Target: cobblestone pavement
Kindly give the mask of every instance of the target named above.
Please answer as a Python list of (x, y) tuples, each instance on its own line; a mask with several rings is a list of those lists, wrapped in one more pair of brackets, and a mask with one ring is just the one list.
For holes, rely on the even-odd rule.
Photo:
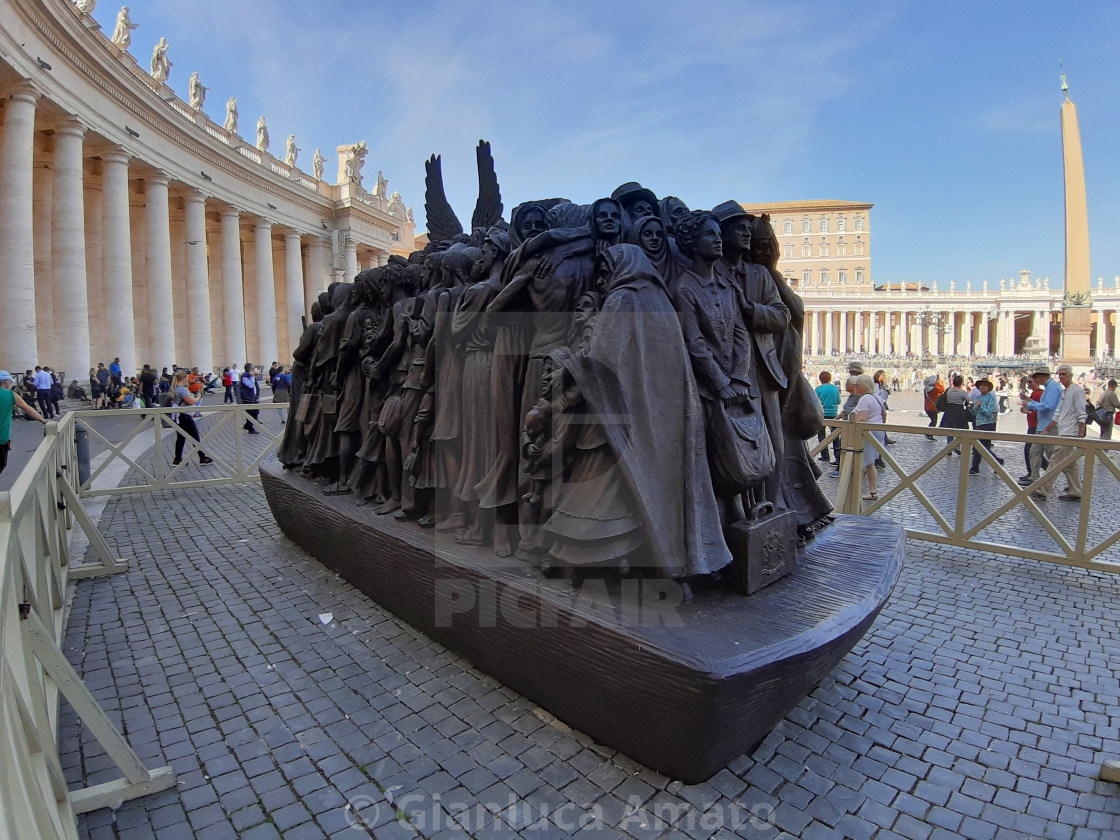
[[(111, 497), (102, 515), (101, 530), (132, 566), (126, 574), (76, 583), (65, 652), (149, 767), (172, 764), (179, 787), (80, 818), (82, 838), (150, 838), (319, 838), (557, 840), (566, 837), (683, 840), (786, 837), (863, 840), (969, 838), (1120, 838), (1120, 787), (1094, 780), (1101, 761), (1120, 757), (1118, 577), (913, 542), (898, 588), (873, 628), (829, 678), (796, 708), (751, 756), (742, 756), (704, 785), (682, 786), (593, 742), (385, 612), (279, 535), (258, 485)], [(63, 764), (71, 784), (104, 782), (120, 774), (64, 704), (60, 725)]]

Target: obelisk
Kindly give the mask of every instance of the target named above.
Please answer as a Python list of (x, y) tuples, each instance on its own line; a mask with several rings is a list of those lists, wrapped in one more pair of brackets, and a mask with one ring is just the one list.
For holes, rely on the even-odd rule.
[(1076, 107), (1069, 97), (1067, 80), (1064, 72), (1061, 77), (1064, 100), (1060, 109), (1064, 169), (1065, 209), (1065, 269), (1062, 320), (1061, 351), (1063, 361), (1076, 365), (1087, 365), (1091, 363), (1090, 339), (1091, 325), (1089, 239), (1084, 168)]

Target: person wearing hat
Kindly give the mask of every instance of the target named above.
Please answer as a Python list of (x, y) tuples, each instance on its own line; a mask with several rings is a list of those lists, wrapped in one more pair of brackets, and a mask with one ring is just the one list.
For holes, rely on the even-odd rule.
[[(1033, 372), (1035, 383), (1044, 391), (1038, 400), (1021, 399), (1021, 405), (1027, 411), (1037, 411), (1037, 435), (1052, 434), (1056, 427), (1054, 416), (1062, 397), (1062, 389), (1059, 383), (1051, 377), (1051, 370), (1046, 364), (1039, 364)], [(1020, 485), (1027, 486), (1037, 481), (1041, 473), (1041, 462), (1044, 455), (1049, 459), (1052, 454), (1053, 446), (1040, 443), (1031, 445), (1029, 456), (1029, 466), (1028, 475), (1018, 480)]]
[[(1058, 406), (1049, 422), (1044, 427), (1040, 418), (1039, 435), (1085, 438), (1087, 414), (1084, 389), (1074, 381), (1072, 368), (1067, 364), (1058, 365), (1057, 374), (1062, 390)], [(1061, 471), (1067, 480), (1067, 489), (1057, 498), (1069, 501), (1081, 501), (1082, 488), (1079, 464), (1075, 460)], [(1037, 498), (1047, 498), (1057, 478), (1054, 470), (1047, 470), (1039, 486), (1031, 495)], [(1050, 444), (1046, 447), (1052, 462), (1058, 454), (1056, 444)]]
[(610, 197), (621, 205), (629, 223), (627, 227), (632, 227), (635, 222), (643, 217), (657, 215), (659, 210), (659, 202), (654, 193), (637, 182), (627, 182), (613, 191)]
[[(982, 378), (974, 383), (979, 392), (979, 398), (971, 402), (970, 409), (973, 416), (973, 428), (978, 431), (995, 431), (997, 426), (997, 419), (999, 412), (998, 402), (994, 393), (994, 387), (992, 382), (986, 378)], [(982, 456), (978, 447), (973, 447), (971, 464), (969, 475), (979, 475)], [(978, 441), (989, 451), (1000, 465), (1004, 463), (1003, 459), (995, 455), (992, 446), (991, 439), (982, 439)]]
[(12, 390), (14, 383), (14, 377), (6, 370), (0, 370), (0, 474), (6, 469), (11, 443), (11, 427), (15, 407), (19, 408), (27, 415), (45, 424), (47, 420), (24, 400), (19, 394)]
[(761, 399), (763, 414), (779, 466), (765, 483), (766, 499), (780, 509), (786, 506), (780, 484), (781, 466), (784, 462), (784, 435), (780, 407), (782, 392), (790, 386), (779, 356), (777, 340), (790, 328), (790, 310), (782, 299), (772, 275), (766, 267), (749, 261), (754, 219), (737, 202), (730, 200), (717, 205), (711, 212), (720, 225), (723, 255), (715, 265), (716, 274), (739, 289), (743, 297), (740, 301), (741, 319), (750, 337), (751, 345), (748, 380), (751, 388)]

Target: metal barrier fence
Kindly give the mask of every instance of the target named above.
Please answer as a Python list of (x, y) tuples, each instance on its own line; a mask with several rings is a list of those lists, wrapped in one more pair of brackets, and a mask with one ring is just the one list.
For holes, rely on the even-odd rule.
[[(1120, 464), (1120, 442), (1090, 438), (1075, 438), (889, 424), (876, 424), (826, 420), (831, 428), (824, 441), (810, 448), (814, 457), (831, 446), (838, 435), (841, 442), (839, 481), (834, 503), (837, 513), (889, 516), (904, 525), (908, 537), (989, 552), (1109, 572), (1120, 572), (1120, 551), (1109, 551), (1120, 542)], [(1024, 486), (999, 459), (1001, 452), (1023, 463), (1023, 445), (1044, 443), (1056, 447), (1047, 470), (1036, 481)], [(1083, 472), (1081, 500), (1041, 499), (1033, 495), (1073, 464)], [(862, 458), (866, 447), (877, 449), (884, 463), (877, 499), (863, 500)], [(897, 446), (882, 446), (871, 434), (883, 430), (900, 441)], [(982, 475), (969, 474), (973, 452), (979, 452)], [(952, 441), (940, 446), (923, 440), (929, 435)], [(997, 450), (994, 454), (980, 443), (988, 439)]]
[[(0, 492), (0, 713), (0, 837), (77, 840), (76, 815), (174, 786), (176, 779), (171, 767), (147, 770), (60, 650), (67, 616), (67, 581), (127, 571), (128, 563), (114, 556), (81, 502), (82, 497), (233, 483), (259, 480), (259, 463), (279, 446), (278, 422), (287, 406), (266, 404), (205, 407), (199, 442), (185, 436), (177, 425), (165, 425), (177, 409), (77, 410), (48, 425), (43, 440), (9, 492)], [(118, 780), (70, 791), (60, 764), (57, 736), (59, 697), (64, 697), (123, 774)], [(75, 437), (80, 422), (94, 449), (101, 449), (86, 481), (80, 481)], [(84, 534), (97, 561), (78, 564), (69, 542), (76, 525)], [(185, 437), (182, 464), (171, 464), (172, 449), (177, 436)], [(188, 465), (200, 449), (215, 461), (205, 468)], [(249, 436), (241, 430), (246, 422), (261, 434)], [(260, 419), (251, 418), (249, 410), (260, 411)]]

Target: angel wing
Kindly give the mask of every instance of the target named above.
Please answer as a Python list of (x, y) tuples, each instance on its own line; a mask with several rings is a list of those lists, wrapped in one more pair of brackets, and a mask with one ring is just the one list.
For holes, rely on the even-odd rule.
[(503, 208), (500, 191), (490, 144), (488, 141), (480, 140), (476, 149), (479, 189), (479, 193), (472, 219), (472, 229), (488, 229), (501, 219)]
[(425, 182), (425, 209), (429, 238), (434, 243), (449, 240), (463, 232), (463, 227), (447, 200), (443, 184), (441, 157), (433, 154), (425, 164), (426, 175)]

